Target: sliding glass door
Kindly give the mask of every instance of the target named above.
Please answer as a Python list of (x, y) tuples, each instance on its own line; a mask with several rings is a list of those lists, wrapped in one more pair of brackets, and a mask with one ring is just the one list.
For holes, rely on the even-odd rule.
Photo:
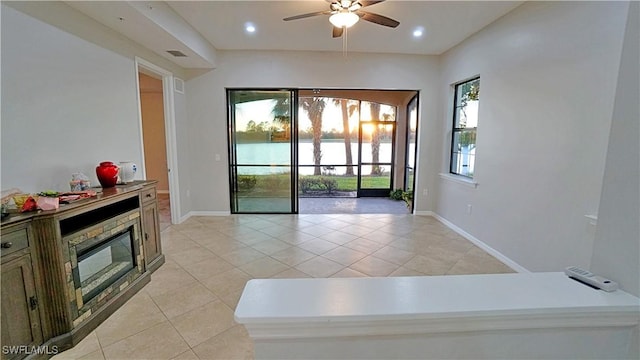
[(297, 141), (296, 120), (297, 94), (292, 90), (228, 90), (229, 136), (229, 149), (231, 208), (231, 213), (297, 213), (297, 203), (296, 199), (297, 185), (296, 148)]

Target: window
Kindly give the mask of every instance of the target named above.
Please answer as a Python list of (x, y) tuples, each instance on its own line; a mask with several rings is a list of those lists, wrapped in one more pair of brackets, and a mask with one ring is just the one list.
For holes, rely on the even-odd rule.
[(450, 173), (461, 175), (466, 177), (473, 178), (476, 148), (476, 135), (478, 120), (479, 94), (480, 78), (475, 78), (455, 85), (455, 92), (453, 118), (450, 167)]

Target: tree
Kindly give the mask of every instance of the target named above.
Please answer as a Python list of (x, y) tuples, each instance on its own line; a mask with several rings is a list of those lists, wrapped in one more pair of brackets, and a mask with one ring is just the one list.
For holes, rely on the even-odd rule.
[(319, 97), (305, 97), (300, 99), (300, 106), (306, 111), (312, 125), (313, 141), (312, 139), (313, 145), (314, 175), (321, 175), (321, 148), (322, 126), (322, 117), (325, 106), (325, 98)]
[(334, 104), (341, 106), (343, 125), (343, 133), (345, 146), (346, 160), (347, 165), (346, 172), (347, 176), (354, 176), (353, 166), (351, 166), (353, 163), (353, 159), (351, 143), (351, 133), (349, 125), (349, 118), (355, 111), (358, 107), (357, 103), (352, 102), (349, 106), (350, 99), (333, 99)]
[[(371, 136), (371, 140), (372, 162), (374, 164), (371, 169), (371, 175), (381, 175), (382, 171), (380, 167), (377, 163), (379, 162), (380, 140), (380, 135), (378, 129), (378, 123), (375, 123), (372, 128)], [(372, 121), (375, 122), (380, 121), (380, 103), (370, 102), (370, 109)]]
[(271, 113), (274, 115), (273, 123), (274, 121), (274, 126), (280, 126), (284, 131), (288, 133), (290, 128), (290, 120), (291, 116), (290, 111), (290, 104), (289, 97), (284, 97), (280, 98), (277, 98)]

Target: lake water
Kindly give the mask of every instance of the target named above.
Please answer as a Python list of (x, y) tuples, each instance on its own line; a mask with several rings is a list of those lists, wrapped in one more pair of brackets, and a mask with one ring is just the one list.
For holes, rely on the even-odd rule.
[[(238, 174), (270, 174), (289, 171), (288, 167), (280, 167), (276, 165), (290, 165), (290, 143), (249, 143), (236, 145), (237, 165), (255, 165), (262, 164), (271, 166), (265, 167), (239, 167)], [(321, 165), (337, 165), (346, 164), (346, 155), (344, 141), (322, 141), (321, 146)], [(298, 142), (298, 153), (299, 173), (303, 175), (313, 174), (313, 166), (307, 167), (303, 165), (314, 165), (313, 156), (313, 142)], [(379, 163), (391, 163), (392, 149), (391, 143), (380, 143)], [(362, 162), (371, 162), (372, 156), (370, 143), (363, 143)], [(358, 163), (358, 142), (351, 144), (353, 164)], [(337, 167), (330, 173), (338, 175), (345, 174), (346, 167)], [(370, 174), (371, 167), (363, 166), (363, 174)], [(385, 170), (390, 171), (390, 165), (386, 165)]]

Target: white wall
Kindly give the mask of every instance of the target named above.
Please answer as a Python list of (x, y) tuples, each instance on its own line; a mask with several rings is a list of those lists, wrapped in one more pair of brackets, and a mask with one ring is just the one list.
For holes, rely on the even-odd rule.
[(3, 5), (2, 13), (2, 188), (18, 187), (27, 192), (35, 192), (47, 189), (68, 190), (72, 173), (80, 171), (89, 176), (93, 184), (98, 184), (94, 167), (101, 161), (119, 161), (130, 160), (141, 164), (136, 96), (135, 69), (131, 60), (92, 44)]
[[(2, 130), (1, 154), (2, 168), (1, 180), (2, 189), (17, 187), (27, 192), (35, 192), (47, 189), (68, 190), (72, 173), (80, 171), (89, 176), (93, 184), (98, 185), (94, 167), (102, 160), (119, 161), (130, 160), (142, 164), (136, 79), (135, 55), (183, 75), (182, 70), (60, 2), (3, 2), (1, 7), (2, 17)], [(176, 121), (186, 118), (183, 96), (176, 96)], [(180, 207), (186, 211), (184, 204)]]
[(594, 249), (592, 260), (592, 271), (619, 282), (622, 288), (636, 296), (640, 296), (640, 146), (640, 109), (639, 105), (640, 95), (640, 27), (639, 23), (640, 7), (639, 2), (633, 2), (630, 8), (623, 49), (607, 155)]
[[(536, 2), (524, 4), (443, 55), (440, 87), (442, 91), (441, 120), (445, 127), (442, 131), (441, 171), (447, 173), (451, 117), (450, 84), (480, 74), (480, 102), (475, 179), (478, 188), (470, 188), (445, 179), (439, 179), (436, 212), (465, 231), (527, 269), (534, 271), (558, 271), (569, 265), (590, 266), (595, 230), (584, 215), (597, 215), (627, 8), (627, 3), (613, 2), (588, 3), (578, 2)], [(472, 207), (471, 215), (466, 212), (469, 203)]]
[[(421, 90), (420, 97), (420, 140), (423, 145), (418, 168), (418, 188), (430, 186), (436, 179), (430, 171), (438, 161), (436, 142), (437, 134), (432, 130), (436, 120), (438, 65), (436, 57), (349, 53), (346, 60), (341, 53), (313, 52), (243, 51), (219, 51), (216, 70), (189, 80), (186, 85), (191, 146), (191, 168), (195, 170), (191, 183), (191, 195), (194, 212), (229, 212), (227, 144), (227, 113), (225, 88), (247, 87), (252, 88), (266, 87), (273, 88), (307, 88), (400, 89)], [(428, 198), (417, 198), (416, 205), (418, 210), (430, 210), (432, 205)], [(221, 162), (214, 161), (216, 153), (221, 156)]]

